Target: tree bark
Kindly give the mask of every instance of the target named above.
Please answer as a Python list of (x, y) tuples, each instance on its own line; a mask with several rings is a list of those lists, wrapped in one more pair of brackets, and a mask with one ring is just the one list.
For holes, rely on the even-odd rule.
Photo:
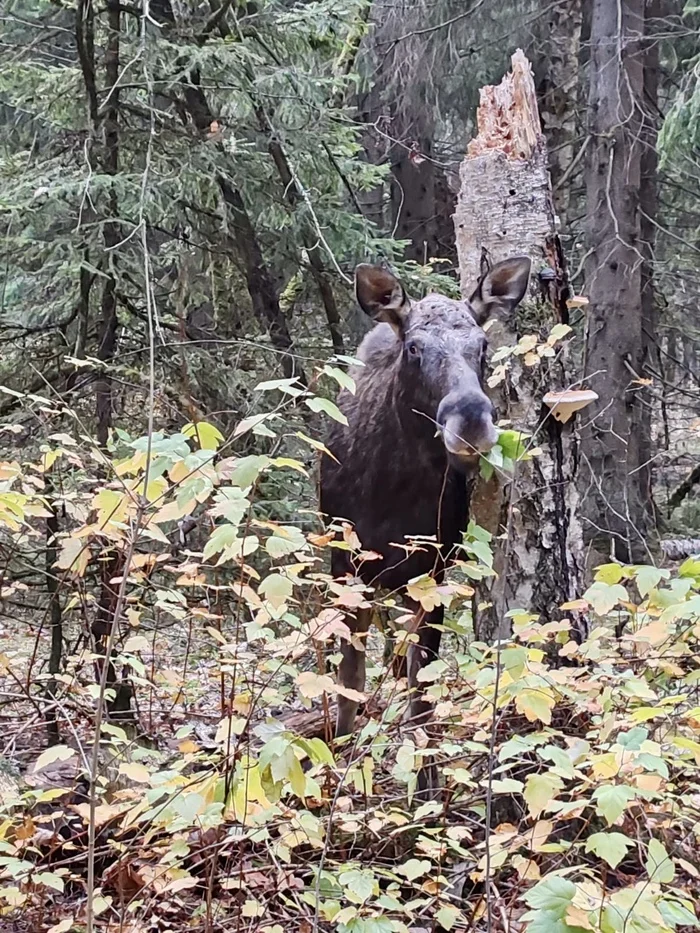
[[(243, 265), (247, 288), (255, 316), (268, 332), (272, 346), (280, 353), (280, 363), (285, 378), (296, 376), (306, 384), (306, 377), (302, 367), (295, 359), (293, 353), (293, 343), (286, 319), (279, 306), (279, 298), (272, 275), (265, 261), (259, 240), (240, 191), (226, 175), (218, 173), (217, 181), (224, 202), (230, 213), (232, 221), (232, 238)], [(189, 81), (181, 81), (186, 107), (195, 126), (201, 134), (205, 134), (216, 119), (207, 98), (199, 85), (199, 75), (194, 69), (189, 76)], [(221, 145), (217, 142), (217, 147), (222, 151)]]
[[(575, 484), (577, 453), (572, 423), (562, 424), (553, 418), (541, 400), (546, 392), (570, 386), (565, 351), (558, 345), (556, 358), (528, 367), (514, 356), (503, 382), (491, 391), (500, 419), (508, 419), (514, 428), (533, 435), (532, 444), (543, 450), (532, 462), (518, 464), (512, 482), (496, 473), (487, 483), (479, 479), (472, 500), (472, 517), (496, 536), (493, 542), (497, 577), (485, 580), (475, 599), (474, 631), (480, 640), (508, 637), (511, 628), (507, 612), (517, 609), (538, 613), (543, 622), (562, 615), (556, 608), (579, 594), (584, 563), (581, 530), (575, 514), (578, 502)], [(534, 333), (542, 343), (555, 323), (567, 323), (569, 294), (564, 260), (556, 232), (546, 144), (540, 128), (534, 85), (528, 60), (520, 50), (512, 57), (513, 69), (498, 87), (483, 87), (477, 119), (480, 134), (472, 141), (461, 167), (461, 186), (455, 218), (462, 294), (468, 299), (479, 276), (484, 250), (498, 261), (514, 255), (528, 255), (534, 265), (530, 293), (512, 318), (493, 320), (487, 332), (492, 350), (516, 344), (521, 336)]]
[[(105, 54), (105, 84), (108, 89), (108, 100), (102, 122), (102, 131), (104, 136), (103, 171), (114, 178), (119, 172), (119, 86), (121, 14), (119, 0), (111, 0), (108, 4), (108, 30)], [(97, 357), (106, 363), (112, 360), (115, 351), (118, 322), (117, 313), (117, 288), (116, 275), (113, 265), (115, 258), (114, 251), (119, 243), (120, 235), (116, 189), (113, 184), (108, 197), (109, 215), (103, 225), (104, 253), (103, 265), (107, 274), (103, 286), (101, 301), (101, 316)], [(110, 375), (104, 370), (96, 381), (96, 432), (98, 444), (104, 448), (107, 443), (112, 421), (112, 384)]]
[(53, 500), (53, 479), (50, 468), (45, 474), (47, 495), (50, 499), (49, 512), (46, 522), (46, 536), (45, 559), (47, 590), (49, 600), (48, 613), (50, 625), (51, 641), (48, 670), (51, 676), (47, 684), (46, 692), (50, 705), (46, 716), (48, 740), (51, 746), (60, 743), (60, 734), (56, 709), (58, 686), (57, 676), (61, 669), (63, 632), (62, 623), (62, 612), (58, 582), (55, 565), (57, 557), (57, 538), (59, 531), (59, 520), (56, 506)]
[(590, 303), (586, 349), (586, 371), (591, 387), (600, 395), (582, 437), (581, 489), (586, 538), (605, 556), (633, 562), (649, 561), (648, 539), (654, 527), (649, 464), (651, 444), (649, 425), (650, 390), (645, 380), (652, 326), (643, 292), (649, 261), (648, 249), (641, 239), (642, 162), (647, 143), (643, 117), (645, 0), (628, 0), (620, 5), (604, 0), (594, 0), (592, 11), (589, 110), (589, 132), (592, 137), (586, 173), (587, 223), (586, 288)]
[(542, 119), (548, 143), (549, 165), (552, 179), (554, 207), (563, 232), (567, 231), (570, 218), (571, 184), (566, 182), (572, 172), (573, 164), (579, 149), (576, 144), (579, 77), (579, 57), (582, 22), (582, 0), (562, 0), (561, 4), (554, 6), (542, 22), (545, 31), (543, 47), (542, 66), (544, 73), (538, 89)]

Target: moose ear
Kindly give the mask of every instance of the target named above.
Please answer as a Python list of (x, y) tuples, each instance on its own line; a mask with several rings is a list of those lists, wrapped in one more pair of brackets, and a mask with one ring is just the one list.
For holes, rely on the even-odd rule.
[(483, 324), (493, 312), (499, 312), (507, 315), (511, 313), (524, 297), (529, 281), (531, 262), (528, 257), (514, 257), (496, 264), (480, 278), (478, 285), (470, 298), (470, 303), (478, 325)]
[(403, 287), (397, 278), (384, 267), (367, 264), (359, 264), (355, 271), (355, 288), (357, 300), (363, 311), (376, 321), (390, 323), (398, 332), (410, 310), (410, 302)]

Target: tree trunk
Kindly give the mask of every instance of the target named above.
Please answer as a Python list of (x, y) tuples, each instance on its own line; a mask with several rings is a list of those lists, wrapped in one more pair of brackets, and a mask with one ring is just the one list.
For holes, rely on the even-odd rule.
[[(119, 108), (120, 96), (119, 87), (120, 55), (120, 4), (115, 0), (108, 2), (108, 35), (105, 53), (105, 83), (109, 91), (109, 102), (106, 108), (102, 125), (104, 140), (103, 170), (107, 175), (116, 177), (119, 170)], [(118, 323), (117, 310), (117, 289), (116, 274), (112, 264), (115, 260), (115, 252), (120, 239), (116, 187), (112, 184), (108, 199), (110, 217), (104, 221), (104, 258), (103, 263), (106, 274), (101, 299), (101, 317), (97, 358), (108, 364), (114, 356)], [(96, 431), (98, 444), (105, 448), (112, 423), (112, 380), (106, 369), (100, 375), (96, 383)]]
[[(657, 145), (661, 114), (658, 103), (660, 70), (660, 35), (663, 31), (662, 17), (668, 6), (668, 0), (646, 0), (645, 45), (643, 66), (642, 137), (643, 147), (640, 170), (640, 248), (644, 257), (641, 273), (642, 328), (646, 354), (656, 372), (663, 373), (665, 364), (658, 343), (658, 312), (655, 293), (655, 250), (659, 194), (658, 187), (658, 162)], [(641, 399), (645, 436), (651, 439), (653, 423), (652, 397)], [(651, 494), (652, 482), (651, 463), (644, 468), (647, 474), (646, 479), (650, 492), (650, 504), (655, 523), (659, 520)], [(666, 420), (664, 389), (662, 385), (661, 391), (664, 421)]]
[[(216, 177), (223, 199), (231, 216), (231, 236), (241, 260), (253, 311), (260, 324), (267, 330), (272, 345), (279, 353), (280, 364), (285, 377), (289, 378), (297, 376), (303, 384), (307, 381), (303, 368), (293, 355), (293, 343), (286, 319), (280, 308), (278, 295), (272, 274), (264, 259), (261, 245), (240, 191), (228, 177), (220, 173)], [(187, 79), (181, 82), (186, 107), (198, 131), (204, 135), (216, 118), (205, 95), (199, 84), (199, 74), (194, 68)]]
[(56, 567), (55, 566), (58, 552), (57, 541), (59, 530), (59, 520), (56, 506), (53, 500), (54, 486), (50, 468), (45, 474), (47, 496), (50, 500), (49, 508), (50, 512), (46, 522), (46, 536), (45, 559), (47, 590), (49, 601), (48, 615), (50, 624), (51, 642), (48, 670), (50, 675), (46, 690), (47, 697), (50, 703), (46, 718), (49, 744), (54, 745), (60, 743), (60, 735), (56, 705), (58, 693), (58, 685), (57, 676), (61, 670), (63, 633), (62, 622), (62, 612)]
[[(542, 402), (545, 393), (569, 387), (564, 351), (559, 344), (551, 362), (534, 354), (538, 365), (527, 366), (522, 355), (511, 357), (503, 382), (491, 390), (500, 418), (509, 420), (514, 428), (533, 435), (532, 444), (543, 452), (531, 462), (517, 464), (512, 480), (496, 473), (487, 483), (479, 479), (472, 500), (472, 517), (498, 537), (493, 540), (497, 577), (485, 580), (475, 599), (475, 633), (481, 641), (507, 636), (511, 630), (507, 612), (518, 609), (539, 613), (542, 622), (558, 617), (557, 606), (579, 595), (584, 561), (581, 530), (576, 518), (577, 498), (575, 483), (577, 452), (573, 428), (554, 419)], [(516, 255), (529, 255), (534, 266), (529, 295), (512, 318), (494, 320), (488, 330), (491, 349), (512, 346), (525, 334), (534, 334), (544, 344), (553, 325), (568, 321), (568, 288), (563, 257), (555, 229), (555, 219), (545, 140), (541, 132), (530, 65), (521, 50), (512, 57), (513, 69), (498, 87), (483, 87), (477, 119), (480, 134), (472, 141), (461, 167), (461, 185), (455, 220), (462, 292), (468, 299), (478, 278), (484, 249), (497, 261)]]
[(408, 149), (405, 144), (394, 146), (392, 161), (392, 174), (391, 197), (396, 239), (409, 241), (404, 254), (406, 259), (424, 263), (431, 257), (436, 255), (437, 247), (435, 197), (435, 167), (431, 157), (431, 137), (425, 134)]
[(640, 203), (642, 192), (642, 164), (646, 143), (643, 117), (645, 0), (628, 0), (620, 6), (605, 0), (594, 0), (592, 12), (589, 111), (589, 131), (592, 137), (586, 170), (587, 222), (586, 286), (590, 304), (586, 350), (586, 369), (591, 387), (600, 395), (582, 437), (583, 468), (580, 474), (586, 537), (598, 552), (625, 561), (649, 561), (647, 540), (654, 526), (649, 464), (651, 444), (648, 413), (651, 400), (645, 377), (651, 335), (644, 330), (654, 324), (645, 318), (649, 312), (642, 293), (649, 259), (647, 247), (641, 242)]
[(554, 6), (542, 22), (545, 31), (543, 47), (542, 66), (543, 74), (538, 90), (542, 120), (548, 142), (549, 164), (552, 179), (554, 207), (564, 234), (568, 231), (570, 216), (571, 186), (570, 177), (575, 167), (574, 162), (580, 149), (576, 144), (579, 77), (579, 57), (582, 22), (582, 0), (562, 0), (561, 4)]

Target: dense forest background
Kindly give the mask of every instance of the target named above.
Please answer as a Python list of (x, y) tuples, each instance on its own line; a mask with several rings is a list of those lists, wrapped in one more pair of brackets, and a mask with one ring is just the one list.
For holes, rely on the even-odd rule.
[[(698, 784), (697, 638), (700, 532), (700, 6), (693, 0), (83, 0), (6, 0), (0, 11), (0, 716), (8, 734), (1, 747), (0, 930), (238, 930), (370, 933), (434, 930), (649, 931), (696, 927)], [(532, 64), (570, 299), (566, 339), (570, 385), (595, 389), (599, 399), (566, 428), (585, 570), (580, 590), (556, 604), (508, 605), (506, 640), (474, 639), (472, 589), (488, 577), (506, 529), (470, 530), (463, 579), (447, 594), (425, 583), (420, 600), (452, 600), (449, 628), (456, 649), (427, 674), (441, 723), (446, 803), (425, 803), (412, 796), (428, 738), (400, 724), (402, 703), (376, 644), (360, 745), (333, 747), (329, 729), (339, 607), (353, 612), (368, 596), (327, 579), (328, 536), (316, 512), (315, 470), (339, 388), (353, 388), (346, 369), (369, 323), (354, 304), (353, 271), (358, 262), (389, 262), (412, 295), (461, 293), (454, 215), (482, 86), (499, 83), (519, 47)], [(531, 349), (548, 334), (522, 318), (514, 335)], [(374, 606), (385, 628), (401, 613), (392, 601)]]

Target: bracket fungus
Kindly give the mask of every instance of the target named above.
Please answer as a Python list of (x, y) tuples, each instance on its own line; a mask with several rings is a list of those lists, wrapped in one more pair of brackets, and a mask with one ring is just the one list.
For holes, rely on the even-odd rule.
[(563, 423), (567, 422), (575, 412), (585, 407), (598, 399), (598, 395), (594, 391), (586, 389), (568, 389), (568, 390), (549, 392), (543, 397), (543, 403), (550, 408), (555, 419)]

